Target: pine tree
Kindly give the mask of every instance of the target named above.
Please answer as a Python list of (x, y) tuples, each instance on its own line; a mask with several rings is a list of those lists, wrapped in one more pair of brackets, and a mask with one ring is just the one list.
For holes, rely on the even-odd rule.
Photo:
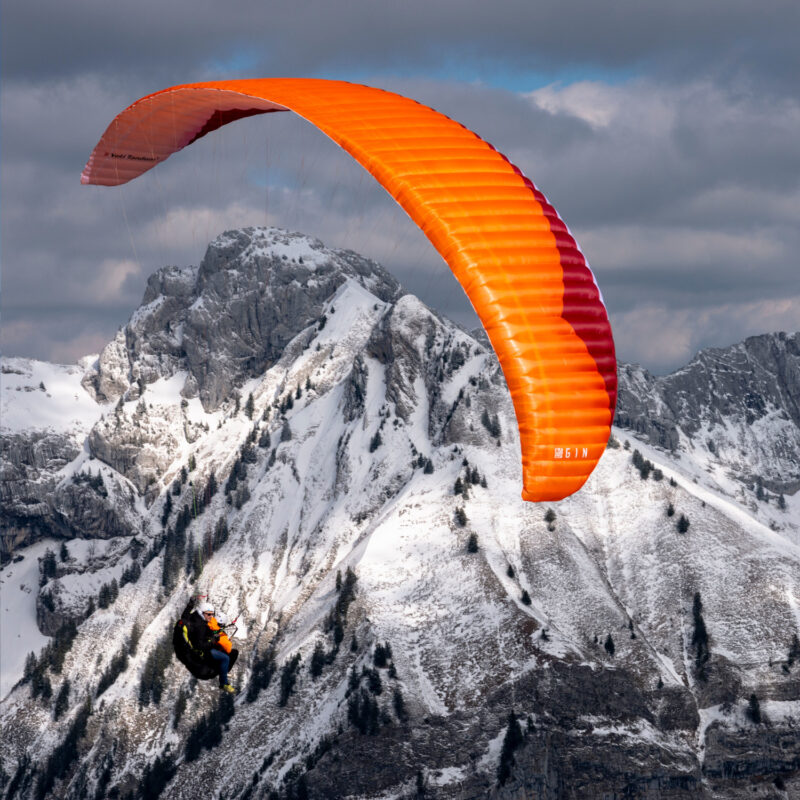
[(395, 714), (400, 722), (404, 722), (408, 720), (408, 715), (402, 693), (399, 687), (395, 687), (393, 693), (393, 705)]
[(468, 519), (466, 513), (463, 507), (460, 506), (455, 509), (455, 519), (456, 523), (459, 527), (463, 527), (467, 525)]
[(632, 460), (635, 467), (640, 473), (641, 480), (647, 480), (651, 472), (655, 468), (652, 462), (644, 458), (638, 450), (634, 450)]
[(796, 632), (793, 636), (788, 652), (787, 661), (789, 667), (793, 666), (794, 662), (800, 658), (800, 641)]
[(159, 705), (165, 686), (165, 680), (164, 675), (167, 668), (172, 663), (173, 655), (171, 630), (162, 639), (150, 653), (146, 661), (141, 675), (138, 698), (140, 706), (146, 706), (150, 704)]
[(750, 696), (746, 713), (748, 719), (755, 724), (761, 724), (762, 720), (762, 716), (760, 707), (760, 703), (755, 693), (752, 693)]
[(708, 661), (710, 656), (709, 645), (709, 639), (706, 627), (702, 613), (703, 608), (700, 593), (698, 592), (694, 594), (693, 609), (694, 630), (691, 642), (692, 646), (695, 647), (695, 661), (698, 677), (702, 680), (706, 680), (705, 666)]
[(164, 507), (161, 513), (161, 527), (165, 528), (169, 519), (169, 516), (172, 512), (172, 495), (167, 492), (167, 496), (164, 502)]
[(238, 468), (239, 460), (234, 465), (230, 472), (224, 488), (225, 493), (228, 494), (234, 492), (238, 485)]
[(40, 585), (43, 586), (49, 580), (56, 576), (57, 567), (56, 556), (54, 552), (48, 548), (45, 553), (40, 562)]
[(255, 702), (260, 692), (268, 687), (275, 670), (274, 653), (270, 650), (268, 650), (260, 656), (257, 656), (254, 662), (246, 697), (246, 701), (249, 703)]
[(343, 640), (344, 636), (344, 627), (340, 616), (336, 616), (332, 627), (333, 633), (334, 644), (337, 649)]
[(496, 414), (490, 417), (488, 410), (484, 409), (481, 416), (481, 422), (486, 429), (490, 434), (492, 436), (499, 439), (501, 433), (501, 429), (498, 416)]
[(609, 633), (604, 643), (604, 647), (606, 651), (609, 655), (613, 657), (615, 653), (615, 645), (612, 637), (610, 633)]
[(203, 548), (200, 546), (195, 549), (192, 567), (193, 576), (193, 580), (198, 580), (203, 572), (204, 566)]
[(36, 656), (33, 652), (29, 652), (25, 661), (23, 673), (23, 681), (27, 682), (31, 680), (37, 665), (37, 661)]
[(511, 711), (508, 718), (508, 725), (503, 742), (497, 774), (498, 782), (500, 786), (504, 785), (511, 775), (512, 768), (515, 762), (514, 753), (524, 741), (523, 733), (520, 725), (515, 713)]
[(521, 601), (524, 605), (529, 606), (531, 605), (531, 599), (529, 594), (527, 590), (523, 589), (521, 595)]
[(296, 653), (282, 668), (280, 682), (280, 692), (278, 705), (282, 707), (286, 706), (289, 697), (293, 692), (297, 676), (297, 672), (300, 662), (300, 654)]
[(135, 656), (141, 636), (141, 629), (138, 621), (134, 623), (131, 631), (131, 635), (129, 640), (128, 649), (131, 656)]
[(468, 553), (474, 553), (478, 552), (479, 548), (478, 543), (478, 538), (476, 533), (472, 532), (468, 538), (467, 549)]
[(375, 647), (373, 653), (373, 662), (376, 667), (381, 668), (386, 668), (388, 661), (386, 650), (382, 644), (378, 643)]
[(310, 660), (310, 665), (309, 669), (311, 676), (315, 679), (321, 675), (326, 661), (325, 651), (321, 643), (319, 640), (316, 644)]
[(679, 533), (683, 534), (687, 532), (690, 526), (690, 523), (688, 519), (685, 515), (681, 514), (678, 520), (677, 525), (677, 529)]
[(54, 674), (60, 674), (62, 669), (65, 658), (77, 636), (78, 631), (76, 621), (70, 620), (62, 625), (57, 632), (48, 652), (48, 662), (51, 669)]
[(178, 693), (174, 710), (173, 723), (173, 729), (176, 730), (186, 708), (187, 702), (187, 693), (182, 686)]
[(190, 575), (195, 565), (196, 551), (194, 532), (190, 532), (188, 543), (185, 553), (185, 570), (188, 576)]
[(111, 661), (109, 665), (100, 678), (95, 696), (100, 697), (116, 680), (119, 676), (128, 666), (128, 657), (129, 645), (126, 643), (123, 648)]
[(208, 481), (205, 491), (206, 500), (206, 504), (215, 496), (218, 490), (218, 485), (215, 473), (212, 469)]
[(178, 546), (176, 534), (172, 528), (168, 528), (165, 537), (165, 544), (162, 568), (161, 585), (165, 590), (170, 591), (174, 587), (181, 565), (181, 558), (182, 554)]
[(98, 607), (102, 609), (106, 609), (110, 603), (110, 588), (108, 584), (103, 584), (99, 590), (98, 601)]
[(254, 400), (252, 391), (248, 396), (245, 406), (245, 414), (248, 418), (248, 419), (252, 420), (254, 415), (255, 410), (254, 405)]

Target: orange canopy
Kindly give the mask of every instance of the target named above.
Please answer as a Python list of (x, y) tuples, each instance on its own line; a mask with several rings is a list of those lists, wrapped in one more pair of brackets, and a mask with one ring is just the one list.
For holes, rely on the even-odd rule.
[(408, 98), (371, 87), (318, 79), (250, 79), (178, 85), (140, 99), (113, 120), (92, 153), (82, 175), (82, 183), (117, 185), (131, 180), (204, 135), (235, 119), (266, 112), (293, 111), (315, 125), (365, 167), (389, 192), (430, 239), (463, 286), (481, 320), (502, 366), (515, 408), (521, 438), (524, 500), (559, 500), (581, 488), (605, 449), (615, 408), (617, 385), (614, 346), (607, 313), (591, 270), (564, 223), (531, 181), (489, 144), (457, 122)]

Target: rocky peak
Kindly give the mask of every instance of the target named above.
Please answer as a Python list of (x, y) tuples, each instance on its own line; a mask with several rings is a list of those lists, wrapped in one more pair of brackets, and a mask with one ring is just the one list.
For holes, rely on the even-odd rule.
[(615, 422), (620, 426), (633, 430), (652, 445), (671, 451), (698, 449), (706, 451), (709, 461), (724, 468), (748, 484), (758, 480), (773, 491), (791, 493), (800, 488), (800, 334), (780, 332), (755, 336), (728, 348), (712, 348), (701, 351), (689, 364), (669, 375), (656, 377), (637, 365), (621, 365), (619, 371), (620, 390)]
[(324, 314), (324, 306), (346, 279), (352, 279), (382, 300), (391, 301), (403, 293), (397, 281), (377, 263), (349, 251), (331, 249), (310, 237), (273, 228), (256, 227), (225, 232), (211, 243), (199, 267), (164, 267), (149, 279), (141, 306), (101, 355), (96, 371), (87, 376), (86, 384), (100, 400), (135, 399), (143, 385), (185, 370), (184, 397), (199, 397), (206, 411), (214, 410), (246, 380), (262, 374), (278, 360), (289, 341)]

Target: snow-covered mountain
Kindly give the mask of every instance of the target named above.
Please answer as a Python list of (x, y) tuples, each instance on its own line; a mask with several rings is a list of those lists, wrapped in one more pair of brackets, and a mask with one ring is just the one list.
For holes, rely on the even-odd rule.
[[(72, 368), (5, 358), (2, 367), (2, 624), (0, 761), (5, 797), (467, 797), (767, 797), (800, 793), (800, 533), (799, 336), (762, 336), (725, 351), (708, 351), (673, 376), (654, 378), (638, 367), (620, 367), (619, 425), (604, 458), (583, 490), (561, 503), (537, 506), (520, 500), (519, 448), (513, 411), (499, 366), (487, 345), (427, 308), (376, 264), (297, 234), (247, 228), (219, 236), (198, 268), (164, 268), (150, 279), (142, 306), (99, 357)], [(214, 682), (198, 683), (171, 657), (170, 630), (191, 593), (208, 594), (224, 619), (237, 619), (237, 698), (220, 697)]]
[(758, 492), (760, 500), (767, 493), (796, 493), (800, 486), (800, 338), (796, 335), (780, 334), (751, 337), (741, 344), (725, 349), (710, 349), (700, 352), (687, 366), (668, 376), (654, 377), (640, 367), (624, 365), (620, 370), (620, 395), (616, 423), (634, 431), (651, 444), (674, 452), (689, 451), (695, 463), (703, 463), (705, 470), (716, 475), (721, 486), (733, 479)]

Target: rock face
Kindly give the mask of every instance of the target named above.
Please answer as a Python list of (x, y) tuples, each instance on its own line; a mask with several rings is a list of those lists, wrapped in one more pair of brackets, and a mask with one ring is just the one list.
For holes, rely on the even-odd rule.
[(146, 384), (184, 370), (187, 374), (182, 394), (186, 397), (199, 396), (206, 411), (215, 410), (244, 381), (261, 375), (278, 360), (289, 341), (322, 316), (324, 303), (348, 277), (357, 281), (381, 300), (394, 300), (401, 290), (395, 279), (380, 266), (351, 252), (330, 250), (311, 238), (274, 229), (248, 228), (223, 234), (210, 245), (199, 268), (164, 268), (149, 278), (142, 305), (128, 324), (100, 356), (98, 372), (87, 379), (99, 397), (115, 401), (139, 381)]
[(57, 483), (54, 474), (78, 456), (79, 448), (70, 436), (37, 432), (30, 435), (16, 433), (0, 436), (0, 501), (3, 533), (0, 537), (0, 558), (7, 560), (11, 552), (32, 543), (44, 535), (51, 534), (57, 525), (51, 505), (49, 501)]
[(13, 552), (43, 538), (71, 539), (77, 537), (106, 539), (132, 535), (138, 526), (132, 508), (136, 498), (118, 479), (110, 478), (111, 496), (101, 480), (99, 486), (88, 483), (80, 476), (66, 479), (58, 472), (82, 455), (70, 437), (56, 434), (35, 433), (29, 436), (18, 434), (0, 437), (0, 490), (2, 533), (0, 537), (0, 557), (6, 562)]
[(615, 424), (634, 432), (654, 446), (673, 451), (702, 448), (710, 459), (730, 470), (741, 480), (750, 484), (760, 480), (762, 486), (776, 493), (795, 493), (800, 486), (800, 334), (778, 333), (752, 337), (732, 348), (703, 350), (685, 367), (665, 377), (654, 377), (641, 367), (622, 365), (619, 370), (620, 388)]
[[(783, 506), (746, 488), (752, 439), (736, 440), (745, 457), (736, 468), (732, 443), (743, 426), (761, 426), (755, 464), (772, 447), (797, 395), (796, 336), (764, 336), (756, 358), (753, 340), (712, 357), (703, 354), (672, 382), (623, 365), (617, 435), (584, 490), (549, 508), (521, 501), (516, 422), (499, 366), (484, 338), (469, 335), (406, 294), (377, 266), (294, 234), (250, 228), (216, 239), (199, 269), (163, 269), (150, 281), (143, 305), (84, 378), (98, 408), (80, 437), (60, 442), (21, 429), (4, 433), (4, 473), (11, 509), (40, 509), (7, 529), (62, 539), (65, 551), (39, 557), (39, 589), (29, 611), (52, 641), (0, 705), (0, 766), (15, 797), (227, 798), (534, 797), (729, 798), (799, 790), (800, 643), (796, 639), (800, 573), (800, 508), (787, 488)], [(209, 595), (222, 620), (238, 618), (237, 698), (219, 697), (214, 682), (195, 682), (171, 656), (170, 631), (191, 594)], [(764, 415), (749, 422), (735, 391), (761, 395), (779, 362), (784, 387), (762, 396)], [(724, 363), (725, 388), (708, 391), (702, 382)], [(645, 480), (632, 461), (633, 448), (656, 464)], [(1, 580), (11, 583), (27, 559), (4, 565)], [(761, 703), (762, 721), (751, 718), (752, 695)], [(715, 462), (705, 440), (715, 436)]]
[[(86, 461), (87, 436), (103, 409), (84, 392), (79, 381), (86, 370), (78, 366), (49, 365), (24, 359), (5, 359), (3, 367), (0, 443), (0, 563), (7, 561), (14, 551), (48, 537), (71, 539), (77, 537), (107, 539), (131, 534), (140, 523), (132, 508), (135, 498), (119, 475), (109, 471), (106, 483), (99, 474), (89, 483), (87, 474), (75, 469)], [(86, 465), (88, 470), (101, 471), (101, 462)]]

